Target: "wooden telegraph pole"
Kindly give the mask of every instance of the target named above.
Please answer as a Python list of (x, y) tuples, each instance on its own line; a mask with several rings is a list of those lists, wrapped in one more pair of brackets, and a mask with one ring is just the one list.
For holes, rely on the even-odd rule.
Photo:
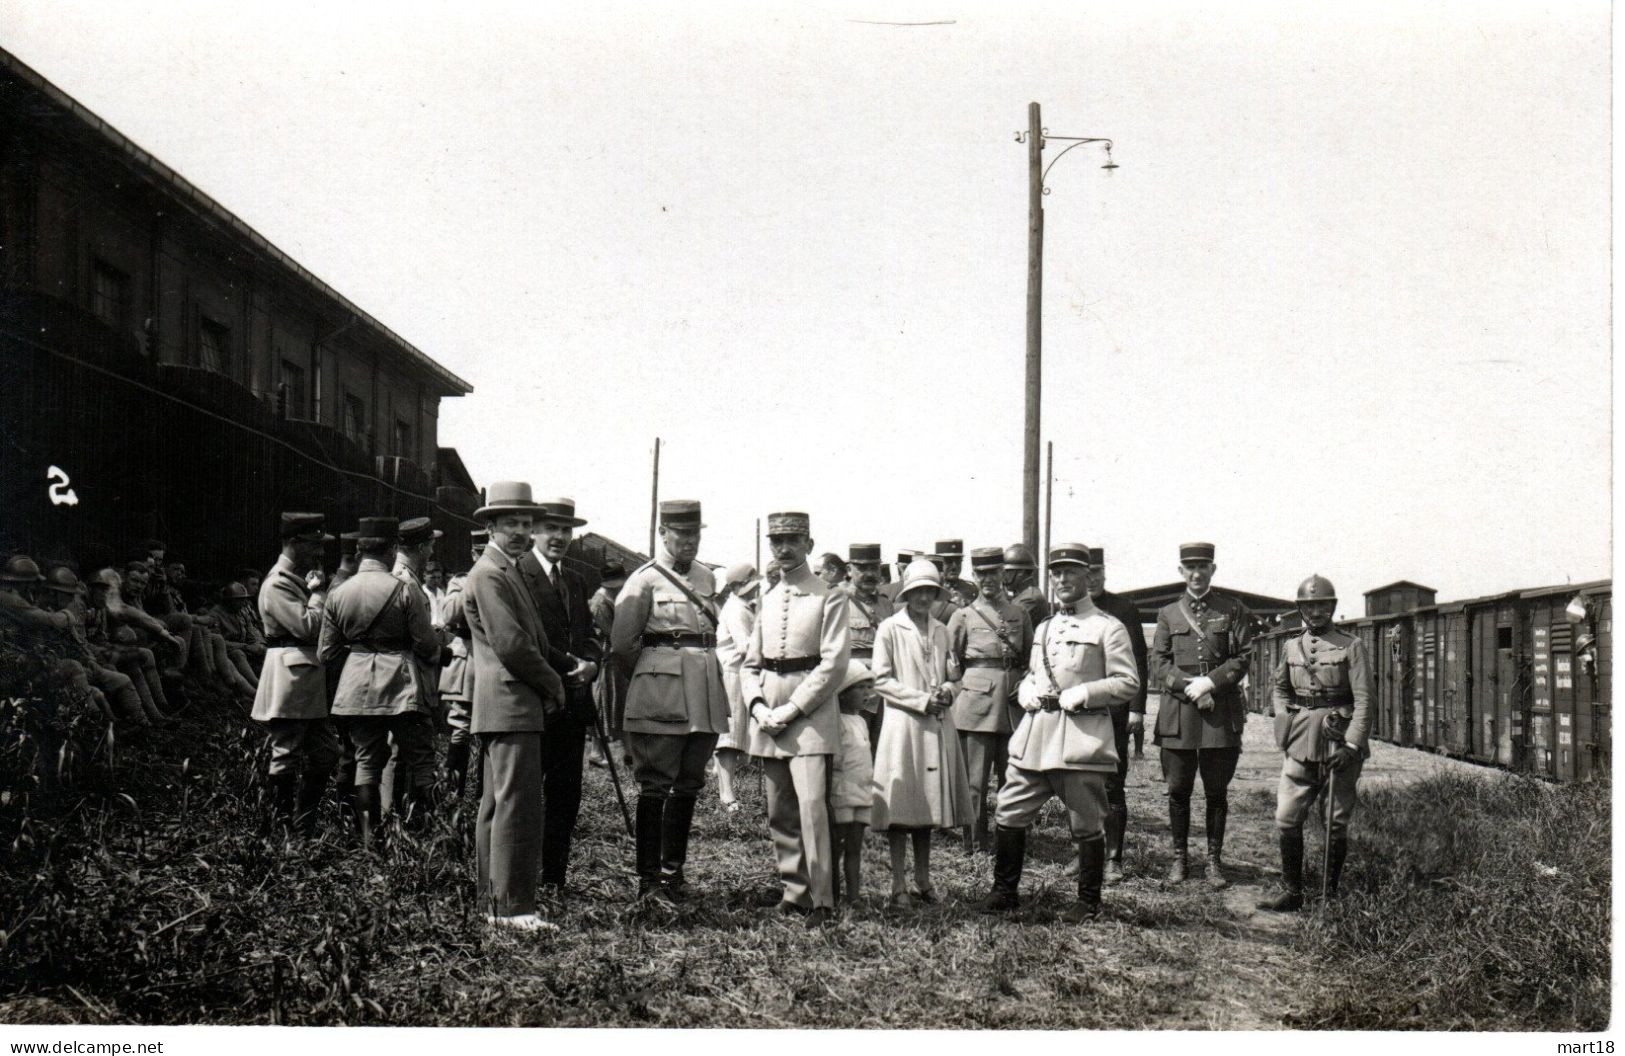
[(1041, 384), (1041, 324), (1043, 235), (1044, 217), (1042, 205), (1042, 132), (1039, 103), (1030, 102), (1028, 114), (1029, 213), (1026, 318), (1025, 408), (1023, 498), (1023, 541), (1035, 554), (1042, 553), (1039, 549), (1039, 463)]
[(652, 476), (649, 533), (649, 555), (651, 559), (656, 555), (657, 528), (658, 520), (659, 468), (661, 439), (656, 436), (654, 446)]

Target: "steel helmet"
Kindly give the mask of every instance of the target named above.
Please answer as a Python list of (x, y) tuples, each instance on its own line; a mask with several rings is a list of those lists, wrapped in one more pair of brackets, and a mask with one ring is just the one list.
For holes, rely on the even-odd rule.
[(1036, 570), (1037, 566), (1035, 558), (1032, 552), (1025, 544), (1019, 543), (1004, 548), (1004, 562), (1007, 569), (1030, 570)]
[(23, 554), (15, 554), (8, 558), (0, 568), (0, 582), (17, 583), (38, 583), (44, 580), (36, 563), (29, 557)]
[(1296, 599), (1299, 604), (1318, 601), (1337, 601), (1334, 585), (1325, 577), (1315, 574), (1302, 581), (1298, 587)]
[(226, 601), (239, 600), (247, 600), (249, 596), (246, 587), (240, 582), (232, 581), (223, 588), (221, 593), (222, 599)]
[(46, 575), (45, 589), (62, 594), (75, 595), (84, 593), (85, 589), (74, 571), (66, 566), (56, 566)]

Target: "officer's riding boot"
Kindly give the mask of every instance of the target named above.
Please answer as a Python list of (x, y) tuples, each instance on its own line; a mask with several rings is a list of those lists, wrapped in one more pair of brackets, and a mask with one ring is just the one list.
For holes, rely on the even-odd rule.
[(1299, 910), (1302, 906), (1302, 878), (1304, 843), (1302, 829), (1280, 831), (1280, 844), (1282, 864), (1282, 892), (1275, 897), (1258, 903), (1257, 908), (1261, 910), (1283, 912)]
[(685, 896), (687, 886), (683, 871), (686, 860), (696, 798), (672, 796), (666, 800), (663, 813), (661, 843), (661, 881), (675, 899)]
[(352, 769), (347, 776), (342, 770), (336, 783), (335, 790), (341, 824), (358, 829), (359, 823), (355, 786)]
[(319, 807), (324, 794), (329, 774), (325, 772), (316, 775), (307, 770), (299, 786), (295, 819), (296, 828), (302, 836), (311, 837), (316, 832)]
[(1207, 836), (1208, 854), (1207, 885), (1214, 890), (1222, 890), (1229, 886), (1222, 872), (1222, 857), (1227, 815), (1227, 802), (1207, 802)]
[(273, 822), (280, 825), (292, 825), (297, 795), (299, 775), (291, 771), (284, 771), (269, 775), (269, 779), (272, 793)]
[(1106, 838), (1102, 835), (1082, 839), (1078, 845), (1079, 867), (1077, 899), (1062, 917), (1066, 923), (1077, 924), (1096, 919), (1100, 913), (1102, 883), (1106, 864)]
[(354, 789), (354, 803), (360, 831), (360, 841), (364, 850), (372, 851), (375, 835), (381, 834), (382, 803), (380, 786), (376, 783), (369, 784), (357, 784)]
[(1108, 884), (1115, 884), (1123, 878), (1122, 865), (1123, 848), (1126, 826), (1126, 810), (1113, 807), (1109, 812), (1106, 819), (1106, 831), (1105, 838), (1106, 858), (1104, 882)]
[(1024, 865), (1027, 831), (996, 824), (993, 878), (993, 888), (989, 895), (976, 905), (981, 913), (997, 913), (1015, 910), (1019, 905), (1019, 885)]
[(666, 798), (659, 796), (640, 796), (637, 802), (635, 833), (636, 868), (639, 880), (638, 895), (640, 899), (651, 897), (663, 901), (669, 900), (669, 894), (661, 881), (662, 835), (662, 822)]
[(1331, 837), (1329, 851), (1329, 865), (1326, 881), (1327, 899), (1337, 897), (1340, 877), (1347, 852), (1347, 837), (1342, 835), (1335, 835)]
[(1170, 823), (1174, 857), (1166, 877), (1167, 882), (1175, 884), (1183, 882), (1188, 876), (1188, 840), (1190, 820), (1190, 802), (1188, 798), (1182, 799), (1169, 798)]
[(451, 795), (461, 799), (464, 787), (469, 758), (469, 745), (467, 741), (453, 742), (448, 745), (446, 758), (447, 780)]

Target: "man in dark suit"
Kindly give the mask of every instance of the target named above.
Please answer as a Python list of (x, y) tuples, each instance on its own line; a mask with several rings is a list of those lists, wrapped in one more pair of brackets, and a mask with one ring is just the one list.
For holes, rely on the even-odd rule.
[(547, 660), (547, 642), (536, 608), (516, 564), (529, 549), (536, 507), (528, 483), (501, 481), (488, 486), (486, 503), (474, 516), (486, 524), (489, 543), (466, 580), (464, 610), (471, 634), (475, 679), (470, 729), (482, 739), (484, 782), (476, 835), (480, 897), (489, 903), (489, 922), (526, 931), (548, 930), (554, 926), (536, 916), (543, 779), (543, 733), (562, 721), (566, 691), (563, 681)]
[(549, 665), (564, 677), (565, 707), (562, 715), (549, 724), (542, 748), (544, 814), (542, 844), (541, 882), (554, 897), (563, 897), (570, 847), (581, 798), (584, 748), (594, 713), (593, 685), (602, 657), (588, 601), (588, 584), (578, 573), (564, 567), (563, 560), (576, 528), (588, 522), (575, 516), (574, 499), (558, 498), (540, 500), (534, 516), (533, 545), (520, 559), (517, 567), (536, 605), (546, 639)]

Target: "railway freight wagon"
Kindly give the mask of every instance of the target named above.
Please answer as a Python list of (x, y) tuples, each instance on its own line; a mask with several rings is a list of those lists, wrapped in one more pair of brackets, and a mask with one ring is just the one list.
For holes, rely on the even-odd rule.
[[(1379, 739), (1527, 772), (1564, 782), (1588, 780), (1608, 774), (1611, 745), (1611, 580), (1509, 592), (1343, 622), (1339, 626), (1358, 637), (1366, 647), (1373, 669), (1372, 732)], [(1270, 677), (1285, 645), (1300, 629), (1270, 631), (1256, 638), (1253, 647), (1253, 706), (1269, 711)]]

